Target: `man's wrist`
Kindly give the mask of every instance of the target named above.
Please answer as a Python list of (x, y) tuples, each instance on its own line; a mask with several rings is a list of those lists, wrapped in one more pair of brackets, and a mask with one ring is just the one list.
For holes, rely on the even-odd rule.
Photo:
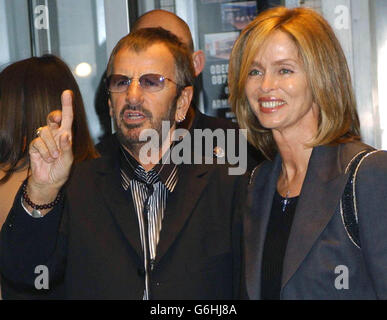
[(56, 198), (59, 192), (60, 192), (60, 188), (57, 187), (52, 185), (44, 185), (38, 184), (34, 182), (30, 179), (29, 178), (26, 184), (26, 192), (28, 195), (28, 197), (33, 203), (38, 204), (45, 204), (53, 202)]
[(60, 189), (50, 186), (38, 187), (32, 183), (25, 181), (22, 186), (22, 205), (25, 210), (32, 216), (36, 218), (42, 217), (51, 210), (54, 206), (58, 204), (61, 198)]

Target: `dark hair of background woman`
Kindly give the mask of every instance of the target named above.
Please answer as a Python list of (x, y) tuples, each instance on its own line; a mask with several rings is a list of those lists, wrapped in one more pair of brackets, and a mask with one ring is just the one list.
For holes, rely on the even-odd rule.
[(47, 115), (52, 111), (61, 108), (61, 93), (67, 89), (73, 90), (73, 97), (74, 119), (72, 131), (73, 135), (73, 148), (75, 163), (99, 156), (95, 149), (88, 128), (84, 106), (79, 88), (69, 67), (60, 59), (52, 55), (45, 55), (41, 57), (34, 57), (17, 62), (4, 69), (0, 74), (0, 164), (6, 175), (0, 180), (0, 184), (5, 183), (15, 171), (25, 167), (29, 161), (28, 152), (28, 146), (35, 137), (36, 129), (46, 124)]

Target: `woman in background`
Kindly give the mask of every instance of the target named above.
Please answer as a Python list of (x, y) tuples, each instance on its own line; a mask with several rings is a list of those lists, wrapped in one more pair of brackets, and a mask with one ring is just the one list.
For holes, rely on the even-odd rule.
[(80, 91), (72, 72), (62, 60), (52, 55), (46, 55), (41, 57), (34, 57), (14, 63), (3, 70), (0, 74), (0, 227), (2, 226), (13, 203), (16, 194), (22, 183), (27, 177), (29, 173), (29, 163), (28, 146), (35, 137), (36, 129), (46, 124), (46, 118), (49, 113), (61, 106), (61, 95), (64, 90), (69, 89), (73, 92), (74, 115), (73, 130), (74, 141), (73, 150), (75, 162), (79, 162), (99, 156), (94, 147), (88, 128), (84, 106)]
[[(303, 8), (290, 9), (279, 7), (261, 13), (243, 30), (232, 51), (229, 72), (230, 101), (241, 128), (247, 128), (249, 142), (261, 151), (268, 159), (253, 172), (250, 180), (247, 209), (244, 218), (244, 276), (242, 281), (244, 297), (253, 299), (387, 299), (387, 168), (387, 152), (375, 152), (371, 147), (360, 142), (360, 131), (356, 105), (349, 72), (344, 54), (332, 29), (320, 15), (312, 10)], [(355, 200), (357, 205), (349, 210), (340, 206), (340, 201), (349, 177), (348, 167), (353, 158), (366, 154), (364, 158), (351, 163), (360, 165), (354, 172), (356, 179), (349, 187), (355, 187), (355, 192), (347, 192), (350, 206)]]

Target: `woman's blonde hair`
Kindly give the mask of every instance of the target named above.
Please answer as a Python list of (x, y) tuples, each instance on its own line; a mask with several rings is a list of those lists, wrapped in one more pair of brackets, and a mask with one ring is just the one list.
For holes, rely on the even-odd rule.
[(247, 129), (248, 139), (251, 144), (262, 151), (268, 159), (273, 159), (276, 152), (276, 147), (271, 130), (262, 127), (249, 105), (245, 92), (245, 85), (250, 67), (257, 53), (267, 39), (277, 30), (281, 31), (289, 35), (296, 45), (303, 63), (309, 85), (312, 91), (313, 100), (319, 107), (319, 114), (318, 131), (310, 146), (335, 144), (357, 139), (360, 139), (360, 127), (356, 107), (356, 103), (352, 87), (350, 74), (343, 51), (331, 27), (323, 17), (311, 9), (303, 8), (288, 9), (282, 6), (264, 11), (260, 14), (242, 31), (233, 48), (230, 59), (229, 74), (230, 104), (237, 117), (240, 127)]

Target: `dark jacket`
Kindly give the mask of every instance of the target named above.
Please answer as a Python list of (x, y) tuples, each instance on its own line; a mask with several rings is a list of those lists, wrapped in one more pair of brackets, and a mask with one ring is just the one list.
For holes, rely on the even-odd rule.
[[(25, 288), (32, 287), (37, 276), (34, 271), (36, 265), (45, 265), (49, 267), (51, 287), (64, 282), (65, 290), (64, 298), (75, 299), (142, 299), (144, 290), (144, 265), (137, 217), (132, 200), (122, 189), (116, 145), (113, 153), (91, 161), (82, 163), (75, 168), (67, 186), (63, 206), (58, 206), (43, 218), (35, 219), (27, 215), (21, 207), (19, 195), (2, 229), (0, 262), (3, 276), (16, 287)], [(243, 188), (237, 187), (238, 177), (227, 175), (227, 166), (205, 165), (180, 165), (179, 170), (179, 180), (174, 192), (169, 195), (158, 246), (155, 265), (151, 277), (151, 292), (154, 299), (232, 299), (238, 290), (239, 270), (239, 230), (240, 222), (234, 209), (235, 199)]]
[[(344, 171), (350, 160), (360, 151), (371, 147), (357, 142), (353, 142), (336, 146), (322, 146), (314, 148), (309, 163), (306, 175), (298, 202), (288, 241), (283, 267), (280, 299), (387, 299), (387, 240), (386, 236), (387, 222), (387, 152), (377, 152), (365, 158), (358, 171), (356, 189), (358, 208), (361, 249), (355, 246), (351, 241), (344, 226), (339, 205), (348, 176)], [(249, 186), (248, 209), (243, 220), (245, 276), (242, 281), (249, 299), (260, 299), (262, 255), (274, 192), (281, 169), (281, 159), (278, 155), (274, 161), (266, 161), (256, 172), (252, 182)], [(348, 288), (346, 289), (337, 285), (348, 270)]]

